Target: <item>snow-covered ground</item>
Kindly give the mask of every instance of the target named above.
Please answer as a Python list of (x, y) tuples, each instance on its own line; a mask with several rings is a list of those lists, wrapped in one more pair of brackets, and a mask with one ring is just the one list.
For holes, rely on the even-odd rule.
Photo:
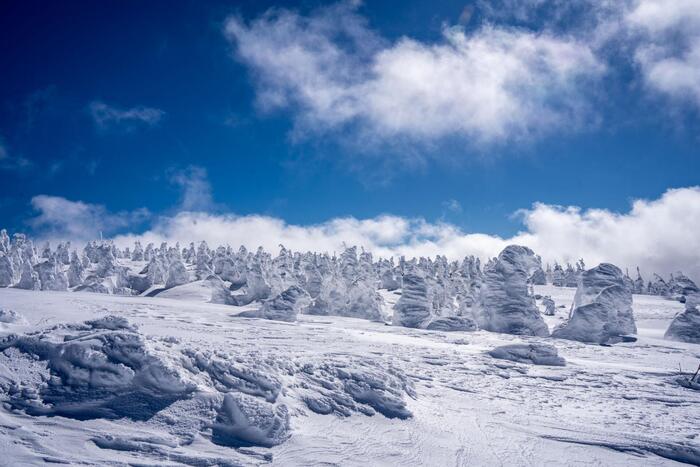
[[(300, 315), (295, 323), (236, 317), (241, 312), (257, 308), (203, 303), (209, 295), (192, 286), (169, 298), (129, 297), (79, 292), (35, 292), (8, 288), (0, 290), (0, 307), (18, 314), (0, 325), (0, 399), (0, 465), (30, 465), (54, 462), (77, 464), (200, 465), (246, 465), (271, 463), (281, 465), (671, 465), (700, 462), (700, 392), (677, 384), (678, 370), (694, 371), (700, 358), (700, 345), (666, 341), (661, 336), (682, 305), (656, 296), (634, 296), (634, 311), (639, 332), (637, 342), (604, 346), (547, 338), (529, 338), (489, 332), (446, 332), (411, 329), (351, 318)], [(538, 365), (491, 357), (490, 350), (510, 344), (551, 344), (565, 360), (565, 366)], [(556, 315), (544, 317), (550, 330), (567, 317), (575, 289), (537, 286), (534, 292), (554, 298)], [(381, 291), (387, 308), (397, 301), (397, 293)]]

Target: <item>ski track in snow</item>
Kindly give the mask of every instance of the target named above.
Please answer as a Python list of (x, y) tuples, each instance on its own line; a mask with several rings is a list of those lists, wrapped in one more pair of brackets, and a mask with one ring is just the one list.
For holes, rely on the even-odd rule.
[[(87, 293), (37, 292), (0, 288), (0, 305), (20, 313), (26, 322), (0, 323), (0, 335), (27, 333), (50, 328), (60, 323), (79, 323), (108, 315), (118, 315), (137, 325), (149, 350), (199, 385), (192, 397), (179, 399), (148, 420), (136, 421), (127, 418), (79, 420), (61, 417), (31, 416), (6, 404), (0, 410), (0, 465), (33, 465), (47, 462), (89, 465), (374, 465), (538, 466), (555, 465), (675, 465), (700, 462), (699, 412), (700, 394), (675, 383), (679, 365), (687, 372), (697, 367), (700, 345), (661, 340), (662, 332), (683, 305), (654, 296), (635, 296), (634, 309), (640, 340), (608, 347), (548, 338), (531, 338), (487, 332), (443, 332), (402, 328), (351, 318), (300, 315), (297, 324), (234, 316), (258, 306), (237, 307), (160, 298), (128, 297)], [(235, 361), (242, 369), (258, 371), (281, 383), (279, 398), (289, 408), (291, 437), (275, 447), (229, 447), (212, 442), (212, 424), (215, 418), (216, 377), (213, 365), (198, 373), (182, 368), (183, 354), (208, 352), (208, 363)], [(301, 398), (318, 390), (313, 384), (324, 362), (329, 365), (326, 384), (333, 384), (334, 368), (377, 370), (394, 369), (413, 387), (400, 392), (411, 418), (387, 418), (379, 413), (369, 416), (352, 409), (348, 416), (314, 413)], [(547, 343), (555, 346), (567, 366), (540, 366), (493, 358), (486, 353), (498, 346), (521, 343)], [(12, 348), (0, 354), (0, 379), (29, 381), (47, 365)], [(558, 307), (555, 316), (543, 317), (550, 329), (567, 317), (575, 289), (538, 286), (535, 292), (552, 297)], [(387, 308), (398, 300), (397, 293), (382, 291)], [(312, 368), (313, 377), (298, 372), (301, 367)], [(285, 371), (287, 363), (297, 370)]]

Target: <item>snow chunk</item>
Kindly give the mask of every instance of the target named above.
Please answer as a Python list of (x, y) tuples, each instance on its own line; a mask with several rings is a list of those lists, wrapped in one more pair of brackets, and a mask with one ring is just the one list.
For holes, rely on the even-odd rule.
[(25, 318), (19, 313), (13, 310), (7, 309), (0, 309), (0, 323), (4, 323), (8, 324), (15, 323), (26, 323)]
[(224, 396), (223, 403), (218, 412), (216, 421), (212, 427), (212, 441), (218, 444), (235, 447), (254, 446), (272, 447), (282, 443), (290, 437), (289, 412), (285, 404), (275, 405), (251, 396), (240, 393), (229, 393)]
[(473, 331), (477, 330), (476, 322), (471, 318), (467, 316), (451, 316), (447, 317), (443, 317), (437, 318), (430, 322), (426, 328), (427, 330), (448, 331)]
[(370, 359), (339, 361), (332, 357), (304, 364), (297, 376), (303, 379), (302, 398), (311, 411), (321, 414), (335, 414), (341, 416), (350, 416), (354, 411), (370, 416), (378, 412), (388, 418), (406, 419), (412, 417), (403, 398), (404, 393), (415, 398), (413, 387), (405, 375), (392, 367), (384, 366)]
[(182, 381), (176, 371), (165, 364), (161, 359), (150, 353), (141, 334), (122, 317), (110, 316), (85, 322), (81, 325), (59, 325), (40, 333), (19, 336), (15, 335), (8, 336), (0, 341), (0, 352), (12, 347), (46, 361), (50, 375), (47, 382), (36, 387), (25, 388), (35, 394), (34, 398), (14, 397), (8, 402), (15, 407), (24, 409), (30, 415), (58, 415), (79, 419), (127, 417), (136, 420), (146, 420), (176, 400), (186, 397), (194, 390), (193, 386)]
[(530, 343), (528, 344), (514, 344), (497, 347), (487, 353), (494, 358), (529, 364), (553, 366), (565, 366), (565, 358), (558, 356), (557, 348), (549, 344), (537, 343)]

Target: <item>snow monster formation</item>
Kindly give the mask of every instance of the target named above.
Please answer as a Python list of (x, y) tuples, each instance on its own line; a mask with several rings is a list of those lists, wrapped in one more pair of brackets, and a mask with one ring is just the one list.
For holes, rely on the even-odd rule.
[(432, 299), (431, 292), (424, 276), (420, 271), (414, 270), (403, 276), (403, 284), (402, 295), (394, 307), (394, 311), (392, 324), (411, 328), (421, 328), (427, 326), (432, 317)]
[(581, 278), (581, 282), (576, 292), (568, 321), (558, 326), (552, 333), (552, 337), (591, 343), (606, 344), (618, 343), (624, 340), (622, 336), (637, 332), (632, 310), (632, 294), (630, 289), (625, 285), (623, 272), (617, 267), (608, 263), (602, 263), (596, 267), (584, 272)]
[(692, 343), (700, 343), (700, 293), (694, 293), (686, 297), (685, 310), (677, 315), (671, 323), (664, 336), (666, 339)]
[(302, 312), (304, 308), (308, 306), (311, 301), (309, 295), (300, 287), (294, 285), (285, 290), (278, 295), (265, 301), (260, 309), (239, 314), (240, 317), (247, 317), (260, 318), (281, 321), (292, 322), (296, 321), (298, 314)]
[(549, 335), (549, 331), (540, 314), (534, 299), (528, 292), (528, 280), (534, 271), (541, 267), (539, 259), (532, 250), (524, 246), (510, 245), (503, 250), (496, 259), (486, 266), (484, 272), (484, 284), (481, 290), (481, 306), (476, 318), (479, 327), (489, 331), (520, 335), (538, 336), (543, 337)]

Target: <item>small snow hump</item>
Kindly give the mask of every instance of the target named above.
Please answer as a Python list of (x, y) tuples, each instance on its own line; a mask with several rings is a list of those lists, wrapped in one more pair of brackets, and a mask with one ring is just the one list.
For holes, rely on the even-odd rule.
[(530, 343), (528, 344), (514, 344), (497, 347), (487, 353), (494, 358), (502, 359), (516, 362), (550, 366), (565, 366), (566, 362), (564, 358), (559, 356), (556, 347), (548, 344), (538, 343)]

